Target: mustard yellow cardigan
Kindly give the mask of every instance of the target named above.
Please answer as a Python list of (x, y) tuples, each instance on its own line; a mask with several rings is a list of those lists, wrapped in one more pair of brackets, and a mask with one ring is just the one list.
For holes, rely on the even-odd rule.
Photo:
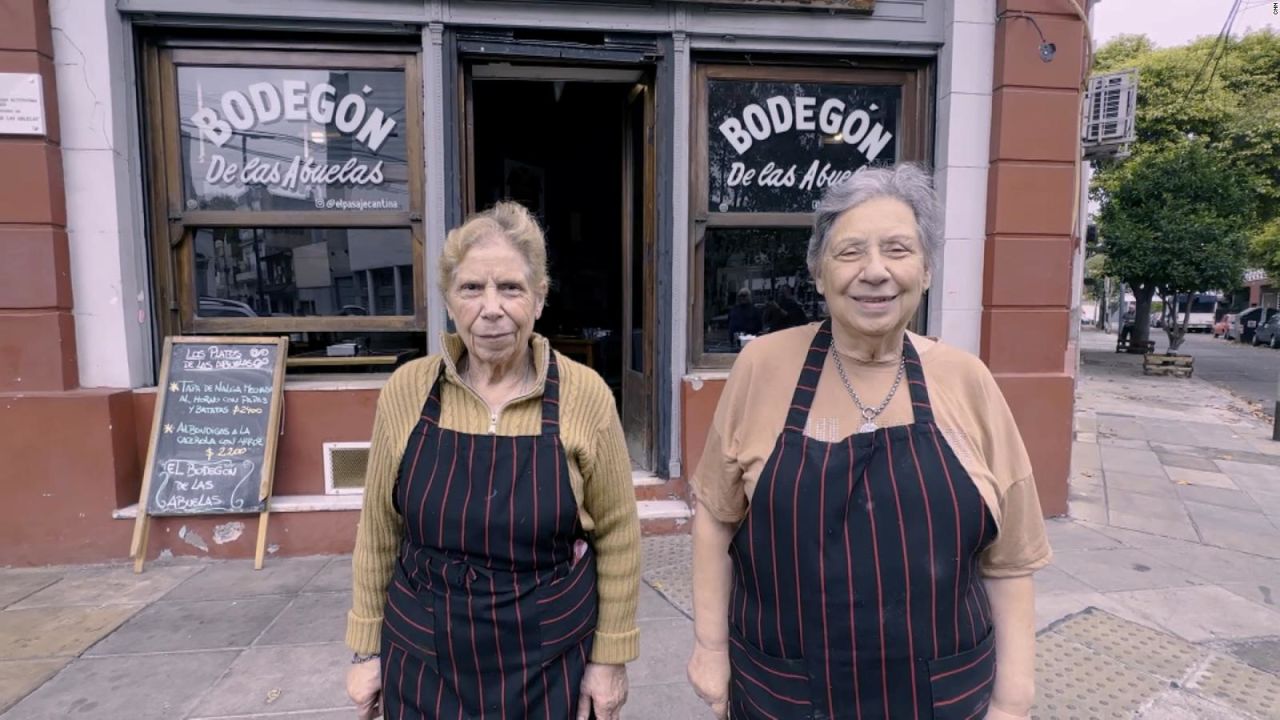
[[(635, 620), (640, 578), (640, 535), (629, 456), (614, 400), (609, 388), (593, 370), (556, 353), (560, 382), (560, 437), (567, 456), (571, 483), (582, 525), (588, 533), (597, 559), (599, 605), (598, 622), (591, 661), (618, 665), (638, 657), (638, 631)], [(402, 519), (392, 506), (393, 488), (408, 437), (418, 421), (429, 389), (443, 368), (444, 376), (441, 391), (441, 426), (474, 435), (490, 433), (490, 411), (477, 395), (463, 384), (455, 368), (466, 349), (456, 334), (443, 336), (444, 353), (409, 362), (391, 376), (379, 395), (366, 475), (364, 496), (353, 559), (353, 600), (347, 623), (346, 643), (355, 653), (378, 653), (386, 591), (402, 538)], [(533, 335), (532, 350), (538, 377), (534, 390), (510, 403), (499, 416), (495, 433), (501, 436), (533, 435), (540, 432), (541, 400), (551, 349), (545, 337)]]

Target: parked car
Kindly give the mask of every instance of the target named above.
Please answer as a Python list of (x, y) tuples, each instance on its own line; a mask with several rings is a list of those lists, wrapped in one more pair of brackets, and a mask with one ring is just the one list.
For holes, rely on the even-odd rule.
[(1258, 327), (1253, 337), (1252, 341), (1255, 346), (1265, 344), (1274, 349), (1280, 349), (1280, 311), (1273, 314), (1271, 318)]
[(1272, 318), (1279, 310), (1272, 308), (1253, 307), (1240, 312), (1229, 331), (1229, 339), (1237, 339), (1242, 342), (1252, 342), (1257, 329)]
[(255, 317), (259, 315), (248, 305), (239, 301), (202, 295), (198, 300), (198, 307), (197, 312), (200, 317), (207, 318), (234, 317)]
[(1236, 314), (1224, 314), (1221, 318), (1216, 321), (1213, 327), (1213, 337), (1221, 337), (1225, 338), (1229, 327), (1236, 317)]

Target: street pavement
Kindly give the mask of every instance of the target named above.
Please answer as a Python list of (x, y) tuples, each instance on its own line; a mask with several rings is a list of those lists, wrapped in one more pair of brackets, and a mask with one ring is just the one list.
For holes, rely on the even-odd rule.
[[(1280, 350), (1273, 350), (1266, 346), (1256, 347), (1236, 341), (1227, 341), (1202, 332), (1187, 335), (1178, 353), (1195, 356), (1193, 376), (1210, 382), (1244, 399), (1258, 404), (1264, 412), (1273, 414), (1280, 386)], [(1156, 344), (1156, 352), (1166, 352), (1168, 345), (1168, 337), (1164, 330), (1152, 328), (1150, 337)]]
[[(1035, 718), (1141, 718), (1145, 720), (1257, 720), (1280, 718), (1280, 443), (1270, 441), (1270, 425), (1249, 414), (1240, 401), (1200, 376), (1187, 379), (1142, 376), (1139, 357), (1113, 354), (1114, 336), (1083, 331), (1083, 375), (1078, 386), (1070, 517), (1048, 521), (1056, 562), (1037, 575), (1038, 699)], [(0, 570), (0, 720), (82, 717), (141, 720), (333, 720), (353, 718), (341, 681), (350, 657), (341, 642), (350, 589), (350, 557), (272, 558), (255, 573), (249, 561), (176, 560), (151, 563), (141, 576), (125, 565)], [(689, 537), (646, 537), (640, 612), (642, 658), (630, 666), (631, 693), (624, 718), (674, 720), (710, 717), (683, 680), (691, 638)]]

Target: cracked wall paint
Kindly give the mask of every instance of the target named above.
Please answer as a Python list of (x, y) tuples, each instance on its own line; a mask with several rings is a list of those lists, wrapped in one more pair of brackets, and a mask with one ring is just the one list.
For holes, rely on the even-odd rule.
[(244, 523), (239, 521), (233, 521), (215, 526), (213, 535), (213, 539), (216, 544), (222, 545), (239, 539), (243, 534), (245, 527)]
[(178, 531), (179, 537), (188, 544), (207, 553), (209, 549), (207, 544), (201, 536), (193, 530), (189, 530), (184, 524)]

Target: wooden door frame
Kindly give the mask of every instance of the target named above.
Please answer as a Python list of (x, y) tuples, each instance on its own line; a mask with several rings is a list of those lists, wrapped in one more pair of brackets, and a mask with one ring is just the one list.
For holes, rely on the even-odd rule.
[(643, 187), (643, 236), (638, 240), (642, 243), (643, 289), (642, 329), (644, 366), (641, 381), (646, 389), (643, 395), (645, 421), (642, 467), (652, 470), (656, 464), (657, 404), (656, 360), (657, 330), (656, 276), (657, 236), (656, 78), (647, 72), (645, 77), (633, 87), (624, 106), (624, 160), (622, 172), (623, 218), (623, 333), (622, 382), (624, 433), (626, 419), (626, 391), (627, 375), (631, 373), (632, 337), (635, 289), (633, 283), (635, 269), (633, 265), (636, 238), (632, 221), (634, 214), (634, 183), (637, 155), (632, 140), (631, 111), (637, 95), (643, 94), (643, 153), (640, 157)]
[[(239, 40), (220, 42), (165, 35), (140, 40), (139, 50), (143, 63), (144, 156), (150, 173), (147, 183), (153, 300), (159, 337), (186, 333), (253, 333), (417, 331), (426, 327), (427, 300), (424, 283), (415, 282), (411, 292), (412, 314), (398, 316), (258, 318), (233, 319), (200, 317), (195, 296), (191, 248), (196, 230), (231, 227), (264, 228), (339, 227), (349, 229), (382, 228), (407, 230), (410, 239), (415, 277), (422, 277), (425, 266), (423, 217), (424, 179), (420, 170), (425, 152), (421, 89), (421, 49), (414, 47), (385, 47), (358, 43), (286, 45), (272, 41)], [(398, 71), (404, 73), (406, 110), (405, 118), (409, 204), (402, 211), (214, 211), (185, 209), (177, 68), (186, 65), (217, 67), (323, 68), (329, 66)]]
[[(658, 310), (656, 301), (658, 244), (658, 226), (657, 187), (658, 181), (657, 148), (657, 63), (595, 63), (588, 61), (558, 60), (551, 62), (536, 56), (524, 58), (503, 55), (503, 60), (514, 64), (560, 68), (577, 67), (621, 66), (643, 71), (641, 82), (647, 88), (646, 123), (650, 138), (645, 150), (646, 175), (645, 206), (645, 316), (648, 321), (645, 331), (645, 381), (648, 386), (646, 409), (646, 458), (641, 459), (656, 472), (662, 470), (658, 466), (659, 423), (658, 400), (661, 390), (658, 383)], [(458, 119), (455, 141), (458, 146), (458, 164), (461, 187), (462, 214), (464, 218), (478, 211), (475, 184), (475, 115), (472, 67), (485, 57), (472, 54), (458, 54), (456, 71)], [(624, 282), (624, 312), (630, 309), (630, 299), (625, 291), (629, 288), (630, 248), (624, 248), (623, 259)], [(629, 168), (625, 166), (622, 192), (626, 193), (630, 188)], [(621, 109), (621, 131), (625, 131), (628, 106), (624, 105)], [(630, 365), (630, 359), (625, 352), (621, 364), (624, 376)], [(630, 217), (624, 212), (624, 222), (630, 225)], [(629, 195), (623, 205), (624, 211), (630, 204)], [(625, 317), (622, 326), (629, 325), (630, 319)], [(624, 347), (629, 346), (629, 339), (624, 337)]]

